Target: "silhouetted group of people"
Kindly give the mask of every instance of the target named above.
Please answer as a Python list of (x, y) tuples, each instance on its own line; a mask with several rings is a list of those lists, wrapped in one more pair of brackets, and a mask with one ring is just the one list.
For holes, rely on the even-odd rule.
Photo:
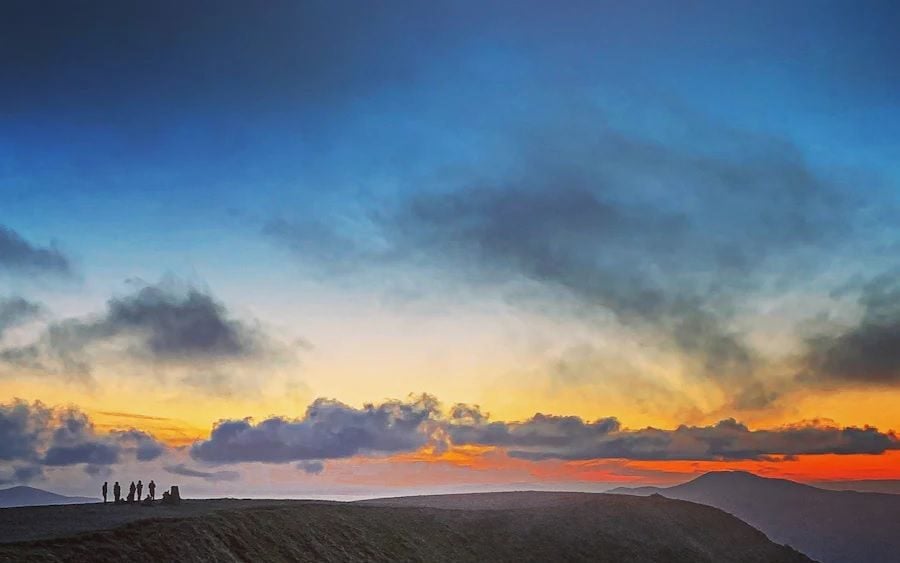
[[(139, 479), (136, 485), (132, 480), (127, 497), (123, 500), (121, 495), (122, 491), (119, 482), (115, 482), (113, 488), (113, 496), (115, 504), (123, 504), (121, 503), (133, 504), (136, 502), (141, 502), (141, 497), (143, 490), (143, 483)], [(143, 503), (147, 504), (151, 503), (155, 500), (156, 488), (156, 483), (152, 480), (148, 484), (148, 496), (144, 499)], [(108, 482), (104, 482), (102, 488), (103, 502), (108, 503)]]

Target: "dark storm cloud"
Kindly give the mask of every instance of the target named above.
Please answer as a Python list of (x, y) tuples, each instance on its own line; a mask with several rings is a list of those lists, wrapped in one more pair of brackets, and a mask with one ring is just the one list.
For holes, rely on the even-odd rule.
[(498, 422), (473, 424), (454, 422), (445, 427), (453, 444), (487, 445), (505, 447), (510, 456), (534, 460), (550, 459), (577, 460), (615, 458), (642, 460), (714, 460), (767, 459), (774, 456), (814, 454), (879, 454), (889, 450), (900, 449), (900, 441), (895, 434), (879, 432), (876, 428), (838, 427), (825, 424), (812, 423), (769, 430), (752, 430), (733, 419), (727, 419), (711, 426), (681, 426), (673, 430), (653, 429), (623, 430), (615, 418), (600, 419), (594, 422), (586, 422), (578, 417), (563, 417), (538, 414), (525, 422), (513, 423)]
[(42, 308), (39, 304), (32, 302), (20, 297), (12, 297), (8, 298), (0, 298), (0, 337), (2, 337), (4, 332), (8, 329), (28, 321), (40, 314)]
[(212, 472), (197, 470), (188, 467), (184, 464), (164, 466), (165, 471), (174, 474), (183, 476), (200, 478), (210, 482), (229, 481), (234, 481), (240, 479), (240, 474), (235, 471), (216, 471)]
[(72, 274), (72, 266), (68, 257), (54, 246), (46, 247), (37, 246), (29, 242), (16, 232), (0, 224), (0, 272), (25, 275), (48, 275), (67, 276)]
[(135, 429), (118, 431), (103, 435), (97, 433), (91, 420), (86, 414), (74, 408), (50, 408), (39, 402), (29, 404), (23, 401), (15, 401), (9, 404), (0, 405), (0, 466), (13, 471), (13, 479), (23, 482), (41, 476), (43, 467), (55, 467), (85, 464), (88, 471), (118, 463), (124, 455), (132, 456), (140, 462), (155, 459), (164, 453), (164, 446), (147, 433)]
[(197, 460), (214, 463), (259, 462), (277, 463), (282, 462), (344, 458), (360, 454), (386, 454), (415, 450), (427, 442), (428, 438), (422, 429), (438, 414), (435, 398), (424, 395), (411, 401), (388, 401), (377, 405), (367, 404), (361, 410), (333, 400), (318, 399), (308, 407), (304, 417), (292, 420), (276, 417), (253, 423), (250, 419), (221, 421), (215, 425), (209, 439), (195, 443), (191, 449), (191, 455)]
[(47, 371), (58, 371), (85, 376), (91, 372), (90, 351), (97, 346), (119, 342), (125, 344), (128, 355), (135, 359), (152, 362), (178, 362), (182, 363), (260, 358), (272, 350), (269, 341), (259, 328), (231, 317), (224, 305), (205, 292), (193, 287), (183, 287), (173, 281), (166, 281), (156, 285), (147, 285), (128, 295), (109, 299), (105, 312), (101, 316), (66, 319), (50, 324), (36, 343), (0, 350), (0, 358), (11, 365)]
[(900, 282), (894, 272), (892, 275), (880, 277), (863, 286), (859, 299), (862, 310), (862, 317), (858, 324), (837, 334), (819, 335), (809, 340), (804, 370), (799, 379), (803, 382), (828, 385), (900, 385)]

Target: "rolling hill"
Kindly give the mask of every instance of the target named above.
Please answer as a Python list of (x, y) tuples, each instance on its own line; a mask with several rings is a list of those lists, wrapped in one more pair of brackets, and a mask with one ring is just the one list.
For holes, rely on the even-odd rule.
[[(341, 503), (282, 501), (265, 506), (259, 501), (191, 501), (158, 513), (156, 507), (94, 506), (88, 516), (109, 524), (111, 514), (146, 515), (143, 519), (110, 528), (100, 527), (92, 532), (24, 542), (0, 544), (0, 561), (300, 561), (509, 561), (694, 562), (798, 563), (812, 561), (794, 550), (771, 542), (762, 532), (715, 508), (654, 496), (648, 498), (598, 494), (498, 493)], [(43, 509), (20, 509), (22, 519), (41, 518), (51, 511), (71, 511), (77, 507), (47, 507)], [(170, 517), (181, 509), (184, 517)]]
[(61, 495), (40, 489), (26, 486), (18, 486), (0, 490), (0, 508), (50, 505), (73, 504), (96, 503), (100, 499), (85, 497), (74, 497)]
[(609, 492), (636, 495), (658, 494), (671, 498), (700, 503), (722, 509), (766, 533), (776, 543), (787, 544), (824, 563), (896, 563), (900, 557), (900, 495), (826, 490), (782, 479), (763, 478), (746, 472), (710, 472), (684, 484), (666, 488), (642, 487), (637, 489), (619, 488)]

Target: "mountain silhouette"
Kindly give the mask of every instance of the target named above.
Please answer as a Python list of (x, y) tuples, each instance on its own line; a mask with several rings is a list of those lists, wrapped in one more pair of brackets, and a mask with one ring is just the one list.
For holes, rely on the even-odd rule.
[(0, 508), (52, 505), (73, 504), (94, 503), (100, 500), (96, 498), (70, 496), (65, 496), (40, 489), (27, 486), (16, 486), (9, 488), (0, 490)]
[(728, 471), (707, 473), (689, 482), (668, 488), (647, 487), (633, 488), (619, 487), (608, 492), (643, 496), (657, 494), (670, 498), (700, 503), (722, 509), (766, 533), (776, 543), (789, 545), (824, 563), (895, 563), (900, 560), (900, 495), (827, 490), (783, 479), (763, 478), (747, 472)]

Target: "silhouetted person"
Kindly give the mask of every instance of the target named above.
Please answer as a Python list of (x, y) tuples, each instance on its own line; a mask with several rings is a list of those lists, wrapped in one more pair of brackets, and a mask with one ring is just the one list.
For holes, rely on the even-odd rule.
[(156, 486), (155, 481), (151, 480), (148, 485), (149, 493), (151, 500), (155, 500), (155, 494)]
[(128, 502), (133, 504), (135, 495), (136, 490), (136, 486), (134, 482), (132, 481), (130, 485), (128, 497)]
[(104, 482), (103, 486), (102, 487), (102, 491), (103, 501), (105, 505), (107, 503), (108, 487), (108, 482)]
[(113, 492), (114, 496), (114, 500), (117, 504), (120, 500), (121, 496), (121, 488), (118, 482), (115, 482), (114, 485)]
[(143, 485), (141, 480), (139, 480), (137, 484), (136, 491), (136, 501), (141, 501), (142, 497), (142, 495)]

